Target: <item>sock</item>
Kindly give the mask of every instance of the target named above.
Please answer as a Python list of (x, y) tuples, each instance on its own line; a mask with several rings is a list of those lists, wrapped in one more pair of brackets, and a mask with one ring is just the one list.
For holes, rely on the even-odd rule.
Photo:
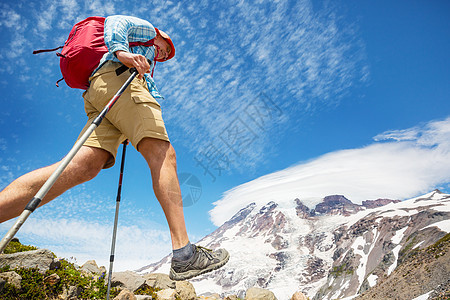
[(189, 241), (188, 244), (185, 246), (181, 248), (173, 250), (173, 259), (179, 261), (185, 261), (190, 259), (194, 253), (194, 249), (192, 244)]

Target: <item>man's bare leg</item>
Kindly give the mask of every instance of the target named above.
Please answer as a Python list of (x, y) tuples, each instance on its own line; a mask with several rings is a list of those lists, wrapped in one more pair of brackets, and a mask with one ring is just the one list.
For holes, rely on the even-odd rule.
[(204, 273), (212, 271), (221, 267), (229, 260), (229, 253), (224, 249), (219, 249), (214, 251), (200, 247), (194, 247), (189, 242), (185, 224), (184, 217), (181, 192), (177, 175), (176, 158), (175, 151), (170, 143), (165, 141), (149, 138), (145, 138), (138, 144), (138, 149), (147, 161), (151, 171), (154, 191), (156, 196), (162, 207), (169, 225), (172, 241), (173, 253), (169, 277), (173, 280), (186, 280)]
[(145, 158), (150, 168), (152, 177), (154, 192), (165, 214), (169, 227), (171, 235), (173, 249), (178, 249), (186, 245), (189, 241), (186, 229), (183, 209), (181, 192), (177, 175), (176, 157), (175, 150), (169, 142), (157, 139), (149, 138), (145, 138), (139, 142), (138, 147), (139, 151)]
[[(83, 146), (78, 152), (66, 168), (42, 201), (40, 206), (49, 202), (69, 189), (77, 185), (92, 179), (98, 174), (111, 155), (109, 152), (101, 149)], [(25, 207), (34, 196), (56, 168), (59, 163), (54, 164), (40, 169), (35, 170), (20, 177), (15, 180), (0, 193), (0, 223), (18, 216), (22, 213)]]

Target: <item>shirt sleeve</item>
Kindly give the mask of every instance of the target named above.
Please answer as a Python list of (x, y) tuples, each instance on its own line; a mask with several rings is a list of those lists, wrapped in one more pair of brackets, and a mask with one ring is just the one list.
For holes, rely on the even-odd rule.
[(119, 50), (129, 52), (129, 42), (145, 42), (151, 40), (156, 36), (156, 32), (154, 26), (147, 21), (135, 17), (115, 15), (117, 16), (110, 16), (106, 18), (104, 28), (104, 41), (110, 53), (113, 53)]

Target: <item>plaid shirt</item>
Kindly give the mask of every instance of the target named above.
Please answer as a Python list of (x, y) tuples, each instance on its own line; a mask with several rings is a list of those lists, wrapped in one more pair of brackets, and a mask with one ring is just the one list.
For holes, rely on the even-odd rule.
[[(121, 50), (145, 56), (149, 62), (151, 70), (155, 67), (154, 54), (155, 49), (154, 46), (149, 47), (141, 46), (129, 47), (128, 42), (146, 42), (152, 39), (156, 36), (156, 32), (154, 26), (147, 21), (134, 17), (117, 15), (115, 16), (110, 16), (106, 18), (104, 28), (104, 40), (109, 52), (104, 55), (100, 62), (100, 66), (105, 62), (109, 60), (117, 62), (120, 62), (113, 53), (119, 50)], [(149, 91), (154, 98), (163, 98), (160, 94), (153, 79), (149, 74), (145, 74), (145, 77)]]

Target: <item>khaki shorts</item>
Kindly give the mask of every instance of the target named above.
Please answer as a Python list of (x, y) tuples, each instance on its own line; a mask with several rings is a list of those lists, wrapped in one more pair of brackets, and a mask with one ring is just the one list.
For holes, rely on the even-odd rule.
[[(145, 137), (155, 138), (167, 141), (169, 140), (162, 117), (161, 109), (159, 103), (150, 95), (145, 79), (139, 79), (136, 77), (115, 103), (101, 123), (90, 136), (83, 145), (103, 149), (112, 154), (111, 159), (105, 164), (104, 168), (108, 168), (114, 165), (117, 149), (124, 140), (128, 139), (136, 149), (140, 141)], [(83, 95), (85, 102), (85, 110), (88, 117), (87, 123), (79, 137), (80, 137), (124, 83), (131, 76), (128, 70), (117, 77), (115, 70), (122, 65), (115, 62), (109, 61), (91, 77), (91, 85)]]

